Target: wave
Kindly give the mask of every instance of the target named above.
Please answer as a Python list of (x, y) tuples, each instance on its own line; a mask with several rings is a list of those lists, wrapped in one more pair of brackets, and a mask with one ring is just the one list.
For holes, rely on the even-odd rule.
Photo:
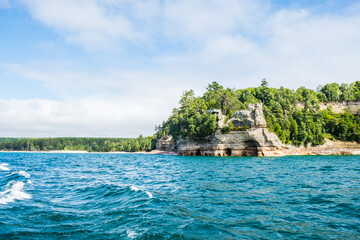
[(20, 170), (18, 173), (18, 175), (23, 176), (26, 178), (30, 178), (30, 174), (25, 171)]
[(0, 170), (5, 171), (10, 171), (10, 169), (6, 166), (10, 165), (6, 163), (2, 163), (1, 165), (0, 163)]
[(138, 188), (138, 187), (131, 185), (130, 188), (132, 191), (136, 191), (136, 192), (140, 191), (145, 192), (148, 196), (149, 198), (153, 198), (153, 196), (151, 192), (144, 190)]
[(130, 188), (132, 191), (140, 191), (140, 189), (135, 186), (131, 185)]
[(2, 192), (0, 192), (0, 204), (6, 204), (16, 201), (14, 200), (19, 200), (30, 199), (31, 197), (31, 195), (27, 193), (26, 194), (23, 190), (25, 183), (21, 181), (11, 181), (5, 186), (10, 189), (8, 189)]
[(135, 231), (129, 230), (127, 230), (126, 233), (127, 233), (127, 237), (133, 239), (137, 237), (138, 235)]
[(148, 198), (153, 198), (153, 196), (151, 192), (147, 191), (144, 192), (150, 197)]

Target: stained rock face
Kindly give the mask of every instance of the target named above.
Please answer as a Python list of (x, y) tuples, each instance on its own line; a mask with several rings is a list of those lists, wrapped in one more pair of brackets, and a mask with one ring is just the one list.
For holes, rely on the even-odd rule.
[(217, 119), (217, 124), (220, 129), (226, 126), (226, 122), (225, 120), (226, 118), (222, 113), (220, 109), (214, 109), (206, 111), (216, 115)]
[(174, 151), (175, 147), (175, 145), (172, 137), (170, 136), (166, 137), (164, 137), (157, 141), (159, 142), (156, 143), (156, 147), (158, 150), (167, 151)]
[(255, 128), (253, 127), (260, 128), (266, 128), (266, 122), (264, 117), (262, 108), (262, 104), (257, 103), (255, 104), (249, 104), (248, 110), (240, 110), (234, 113), (230, 120), (228, 121), (231, 121), (235, 127), (242, 127), (246, 126), (249, 128)]
[[(243, 131), (231, 131), (227, 133), (221, 133), (220, 129), (212, 136), (201, 139), (194, 140), (192, 139), (179, 139), (177, 142), (177, 153), (180, 155), (191, 155), (214, 156), (276, 156), (283, 155), (282, 150), (283, 146), (277, 136), (266, 128), (266, 122), (263, 113), (262, 104), (249, 104), (248, 110), (241, 110), (236, 112), (229, 121), (236, 127), (242, 127), (247, 126), (249, 130)], [(228, 125), (223, 123), (221, 125), (223, 126)]]
[(180, 139), (177, 143), (177, 153), (180, 155), (191, 155), (214, 156), (279, 156), (283, 155), (282, 149), (282, 145), (276, 135), (263, 128), (256, 129), (252, 129), (245, 131), (232, 131), (225, 134), (218, 132), (213, 136), (206, 139), (197, 140), (185, 139)]

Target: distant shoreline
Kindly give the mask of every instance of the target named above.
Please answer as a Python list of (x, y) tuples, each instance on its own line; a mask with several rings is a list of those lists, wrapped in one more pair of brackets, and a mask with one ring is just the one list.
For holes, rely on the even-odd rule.
[(94, 154), (143, 154), (152, 155), (156, 154), (163, 155), (178, 155), (174, 152), (165, 151), (157, 150), (153, 150), (149, 152), (142, 151), (140, 152), (125, 152), (121, 151), (109, 152), (92, 152), (84, 151), (78, 150), (80, 151), (74, 150), (62, 150), (42, 151), (20, 151), (16, 150), (12, 151), (6, 150), (1, 150), (0, 153), (66, 153), (83, 154), (87, 153)]
[[(284, 155), (279, 155), (257, 156), (245, 156), (248, 157), (274, 157), (297, 156), (324, 156), (345, 155), (360, 155), (360, 149), (356, 149), (354, 152), (354, 149), (341, 149), (343, 150), (336, 149), (332, 150), (328, 149), (324, 151), (323, 150), (317, 151), (312, 148), (308, 149), (299, 149), (294, 151), (294, 149), (288, 150), (290, 149), (284, 151)], [(79, 154), (120, 154), (118, 155), (125, 154), (129, 154), (150, 155), (162, 155), (181, 156), (174, 152), (163, 151), (155, 150), (148, 152), (98, 152), (76, 151), (59, 150), (57, 151), (0, 151), (0, 155), (2, 153), (46, 153)], [(230, 156), (233, 157), (242, 157), (240, 156)]]
[[(305, 146), (298, 147), (291, 145), (286, 145), (281, 148), (283, 154), (279, 155), (267, 155), (267, 157), (282, 156), (295, 156), (318, 155), (360, 155), (360, 144), (355, 142), (333, 141), (326, 139), (324, 144), (319, 146), (315, 146), (303, 147)], [(157, 155), (178, 155), (178, 153), (174, 151), (158, 150), (157, 149), (147, 152), (146, 151), (132, 152), (117, 151), (111, 152), (94, 152), (71, 150), (62, 150), (40, 151), (21, 151), (13, 150), (15, 151), (4, 150), (0, 150), (0, 153), (54, 153), (77, 154), (134, 154)]]

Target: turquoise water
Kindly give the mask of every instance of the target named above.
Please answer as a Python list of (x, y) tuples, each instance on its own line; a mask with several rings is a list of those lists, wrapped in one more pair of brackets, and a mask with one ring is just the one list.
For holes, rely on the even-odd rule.
[(360, 156), (306, 156), (273, 158), (241, 157), (188, 157), (130, 154), (76, 154), (42, 153), (0, 153), (0, 239), (360, 239)]

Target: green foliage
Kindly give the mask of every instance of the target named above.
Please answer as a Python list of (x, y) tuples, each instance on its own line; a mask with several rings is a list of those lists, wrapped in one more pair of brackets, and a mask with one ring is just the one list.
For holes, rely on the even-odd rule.
[(261, 82), (261, 87), (268, 87), (268, 83), (266, 79), (267, 78), (263, 78)]
[(216, 82), (212, 82), (214, 83), (208, 85), (207, 90), (207, 91), (202, 98), (205, 102), (207, 109), (220, 109), (225, 116), (229, 116), (230, 115), (235, 111), (243, 108), (243, 106), (241, 102), (240, 102), (234, 89), (229, 89), (231, 88), (224, 89), (224, 87), (220, 85)]
[(321, 90), (322, 94), (323, 92), (327, 99), (327, 100), (333, 102), (341, 100), (340, 99), (340, 95), (343, 93), (340, 90), (339, 85), (336, 83), (332, 83), (330, 84), (326, 84)]
[(157, 141), (157, 136), (143, 137), (141, 135), (137, 138), (66, 138), (23, 138), (9, 139), (6, 141), (0, 141), (0, 150), (29, 151), (41, 151), (64, 150), (75, 150), (93, 152), (106, 152), (123, 151), (127, 152), (150, 151), (154, 149)]
[(323, 95), (319, 95), (319, 99), (323, 102), (350, 101), (360, 101), (360, 81), (356, 81), (356, 82), (350, 84), (346, 84), (344, 83), (340, 85), (336, 83), (331, 83), (321, 87), (320, 92)]
[(229, 130), (230, 131), (245, 131), (249, 129), (249, 127), (247, 125), (239, 127), (234, 126), (232, 122), (229, 122), (227, 127)]
[[(327, 84), (323, 86), (319, 85), (316, 91), (302, 87), (298, 88), (296, 91), (282, 87), (278, 89), (270, 87), (266, 79), (262, 79), (260, 87), (234, 90), (236, 89), (225, 88), (216, 82), (209, 84), (203, 96), (199, 97), (195, 97), (193, 90), (184, 92), (180, 101), (180, 107), (173, 110), (172, 114), (167, 121), (157, 128), (157, 136), (160, 137), (170, 134), (176, 139), (180, 137), (200, 138), (213, 134), (216, 130), (216, 116), (206, 110), (219, 109), (226, 118), (228, 120), (236, 110), (246, 109), (249, 103), (263, 103), (264, 114), (269, 130), (274, 132), (284, 144), (292, 143), (296, 145), (320, 145), (324, 143), (325, 137), (347, 141), (356, 141), (360, 142), (359, 134), (360, 130), (359, 123), (359, 114), (353, 115), (347, 112), (340, 114), (335, 114), (329, 109), (320, 111), (320, 103), (339, 101), (360, 101), (360, 80), (351, 84), (343, 84), (339, 85), (336, 83)], [(231, 123), (220, 131), (226, 133), (230, 131), (241, 131), (246, 129), (234, 127)]]
[[(211, 104), (215, 105), (218, 104), (215, 100), (213, 102), (211, 99), (215, 99), (217, 97), (215, 95), (209, 98), (210, 103), (206, 104), (204, 97), (195, 97), (192, 90), (183, 92), (183, 93), (179, 102), (180, 106), (179, 108), (174, 109), (172, 114), (167, 121), (160, 126), (156, 127), (158, 137), (166, 136), (170, 134), (176, 139), (180, 137), (201, 138), (212, 134), (216, 131), (217, 127), (217, 122), (216, 115), (211, 113), (211, 111), (206, 111), (209, 109), (208, 105)], [(223, 88), (216, 83), (213, 83), (208, 86), (209, 91), (218, 91)]]
[(248, 126), (244, 125), (246, 126), (239, 127), (235, 127), (232, 122), (229, 122), (227, 126), (223, 127), (221, 130), (221, 132), (225, 134), (226, 133), (230, 132), (231, 131), (245, 131), (249, 129)]
[(355, 141), (360, 142), (360, 115), (353, 115), (347, 112), (341, 113), (335, 113), (324, 111), (322, 114), (323, 118), (325, 121), (325, 126), (324, 124), (325, 131), (336, 139), (347, 141)]
[(0, 137), (0, 143), (7, 142), (9, 142), (17, 140), (19, 138), (8, 138)]

